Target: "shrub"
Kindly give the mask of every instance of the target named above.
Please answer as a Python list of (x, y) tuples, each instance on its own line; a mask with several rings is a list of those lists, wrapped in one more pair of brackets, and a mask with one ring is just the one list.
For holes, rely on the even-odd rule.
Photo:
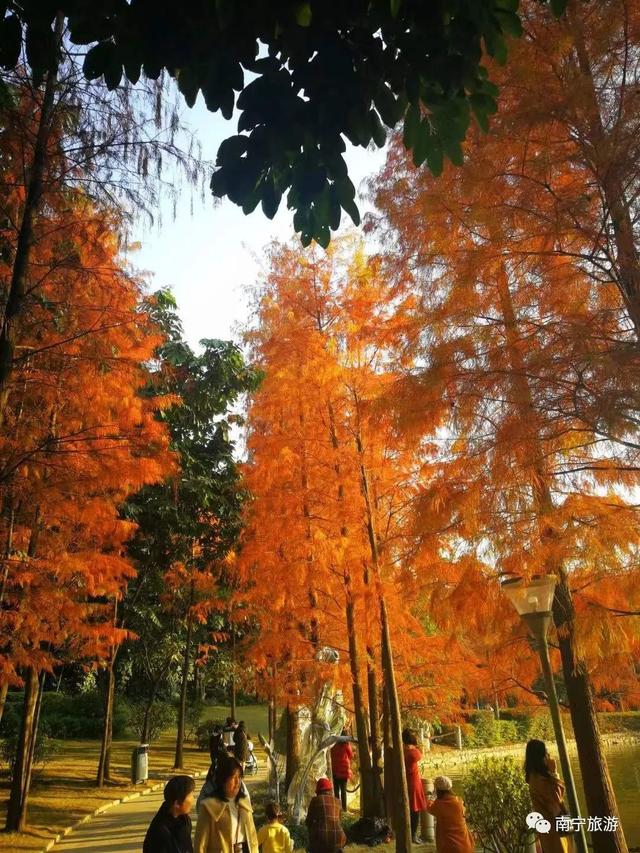
[(185, 736), (187, 740), (195, 739), (197, 730), (204, 710), (204, 704), (201, 699), (187, 705), (185, 719)]
[[(46, 726), (41, 720), (37, 734), (35, 748), (33, 768), (34, 772), (43, 769), (46, 765), (59, 751), (59, 746), (50, 736)], [(16, 718), (16, 724), (11, 723), (11, 728), (7, 729), (0, 745), (0, 753), (3, 762), (8, 765), (10, 778), (13, 778), (20, 726), (18, 718)]]
[(640, 732), (640, 712), (613, 712), (598, 715), (601, 730), (603, 733), (636, 732)]
[(224, 721), (217, 719), (212, 719), (200, 724), (195, 731), (195, 738), (198, 748), (203, 751), (208, 751), (209, 747), (209, 741), (212, 734), (216, 729), (222, 729), (224, 726)]
[[(103, 724), (103, 697), (97, 690), (75, 695), (50, 692), (44, 693), (42, 703), (41, 724), (54, 739), (98, 739), (102, 736)], [(15, 730), (22, 713), (23, 692), (15, 692), (7, 703), (0, 728), (0, 734)], [(116, 697), (113, 720), (113, 737), (120, 737), (124, 734), (129, 720), (129, 709), (127, 704), (122, 698)]]
[(512, 720), (496, 720), (492, 711), (477, 712), (473, 717), (473, 726), (471, 732), (467, 731), (463, 736), (463, 741), (466, 746), (477, 748), (497, 746), (501, 744), (509, 744), (518, 742), (519, 734), (516, 722)]
[(528, 843), (533, 837), (526, 824), (526, 816), (531, 810), (531, 801), (521, 766), (512, 758), (490, 758), (473, 765), (463, 779), (462, 786), (467, 812), (467, 819), (475, 834), (480, 845), (497, 853), (526, 853)]
[[(552, 720), (548, 712), (537, 713), (537, 714), (530, 718), (530, 725), (529, 730), (524, 739), (554, 740), (555, 736)], [(563, 717), (563, 727), (568, 737), (572, 732), (569, 721)]]
[(307, 827), (303, 824), (298, 825), (291, 823), (286, 823), (286, 825), (293, 841), (294, 850), (302, 849), (307, 851), (309, 844), (309, 840)]
[[(104, 720), (104, 696), (96, 690), (76, 695), (45, 693), (43, 697), (42, 716), (54, 737), (61, 739), (98, 739), (102, 736)], [(120, 737), (124, 734), (128, 724), (130, 711), (127, 702), (116, 696), (113, 717), (113, 737)]]
[[(160, 701), (155, 701), (151, 707), (149, 715), (149, 720), (148, 741), (151, 742), (156, 739), (163, 731), (176, 723), (176, 709), (172, 704)], [(142, 738), (145, 712), (146, 708), (146, 702), (142, 701), (131, 702), (130, 723), (131, 730), (141, 739)]]

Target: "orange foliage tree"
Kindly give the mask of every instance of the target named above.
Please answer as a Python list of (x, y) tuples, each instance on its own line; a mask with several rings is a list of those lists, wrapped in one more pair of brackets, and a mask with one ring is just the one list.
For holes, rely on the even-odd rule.
[[(345, 244), (319, 260), (278, 245), (272, 250), (269, 274), (260, 297), (256, 328), (248, 335), (264, 379), (249, 408), (249, 462), (244, 473), (252, 496), (240, 560), (262, 628), (256, 653), (265, 669), (269, 661), (281, 673), (299, 671), (296, 683), (309, 683), (317, 645), (331, 645), (346, 653), (350, 671), (338, 677), (351, 682), (363, 780), (363, 809), (380, 814), (379, 769), (380, 743), (378, 683), (381, 675), (386, 698), (387, 748), (397, 761), (388, 765), (389, 790), (399, 792), (395, 822), (400, 829), (404, 807), (400, 705), (447, 712), (460, 695), (463, 676), (471, 670), (456, 661), (447, 666), (444, 637), (432, 636), (413, 599), (417, 585), (411, 556), (415, 541), (409, 519), (422, 472), (422, 449), (398, 431), (391, 412), (379, 401), (395, 378), (389, 367), (389, 347), (397, 332), (396, 314), (402, 311), (375, 264), (368, 262), (360, 248)], [(372, 734), (373, 765), (367, 747), (367, 710)]]
[[(113, 623), (113, 608), (135, 571), (124, 550), (133, 526), (119, 517), (119, 507), (127, 496), (145, 484), (159, 480), (173, 468), (165, 428), (153, 415), (163, 399), (148, 400), (139, 393), (149, 377), (145, 367), (160, 339), (142, 306), (143, 288), (118, 259), (118, 215), (97, 209), (79, 194), (69, 198), (63, 210), (53, 211), (31, 255), (43, 274), (31, 291), (32, 311), (21, 316), (15, 328), (15, 347), (19, 357), (8, 396), (0, 442), (2, 447), (3, 559), (1, 586), (2, 617), (0, 621), (3, 696), (9, 684), (25, 683), (25, 700), (6, 828), (23, 829), (43, 679), (38, 686), (38, 674), (50, 671), (61, 657), (87, 663), (108, 659), (111, 646), (122, 638)], [(62, 255), (67, 262), (59, 267), (56, 262)]]
[[(622, 300), (613, 281), (602, 281), (581, 254), (575, 230), (569, 249), (566, 224), (574, 214), (558, 205), (555, 217), (548, 211), (548, 180), (574, 190), (580, 171), (571, 160), (561, 161), (549, 140), (514, 134), (514, 126), (527, 121), (527, 110), (538, 111), (539, 101), (530, 101), (521, 96), (516, 106), (507, 96), (494, 136), (469, 141), (469, 163), (460, 171), (447, 170), (438, 183), (413, 171), (397, 144), (378, 183), (376, 200), (384, 215), (380, 235), (386, 250), (386, 271), (402, 291), (409, 288), (418, 305), (404, 333), (418, 369), (408, 371), (393, 391), (403, 424), (440, 440), (443, 448), (434, 456), (440, 472), (421, 500), (427, 512), (420, 522), (426, 538), (435, 537), (463, 554), (450, 598), (457, 620), (461, 599), (472, 600), (499, 571), (528, 576), (543, 569), (559, 578), (553, 614), (590, 814), (615, 814), (615, 800), (598, 735), (593, 686), (615, 690), (631, 682), (638, 651), (637, 638), (618, 618), (622, 610), (637, 610), (637, 514), (627, 491), (637, 483), (633, 421), (636, 402), (633, 377), (637, 369)], [(622, 830), (593, 837), (598, 850), (625, 850)], [(443, 566), (443, 582), (449, 582), (451, 567)], [(514, 178), (525, 162), (528, 172)]]

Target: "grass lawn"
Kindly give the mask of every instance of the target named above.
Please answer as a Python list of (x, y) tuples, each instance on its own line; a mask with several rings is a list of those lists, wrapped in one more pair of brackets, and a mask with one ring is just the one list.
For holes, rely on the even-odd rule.
[[(146, 786), (130, 784), (130, 762), (131, 750), (138, 742), (135, 736), (113, 742), (111, 764), (114, 783), (97, 790), (94, 784), (100, 748), (99, 741), (58, 741), (60, 751), (43, 769), (35, 772), (30, 794), (28, 814), (29, 828), (23, 835), (0, 833), (0, 851), (41, 851), (47, 841), (68, 826), (99, 807)], [(171, 775), (175, 749), (175, 732), (167, 732), (150, 745), (149, 785), (156, 784)], [(257, 731), (267, 732), (267, 708), (259, 706), (243, 706), (238, 708), (238, 719), (244, 719), (258, 747)], [(185, 772), (206, 771), (209, 765), (208, 753), (199, 751), (189, 742), (185, 747)], [(9, 789), (9, 781), (5, 770), (0, 777), (0, 826), (4, 826)], [(202, 719), (223, 718), (229, 714), (227, 707), (210, 706)]]
[[(239, 705), (236, 709), (236, 718), (237, 722), (244, 721), (248, 732), (252, 735), (254, 744), (259, 746), (258, 731), (267, 739), (268, 731), (268, 707), (265, 705)], [(215, 719), (223, 721), (231, 714), (228, 706), (216, 705), (212, 705), (206, 707), (202, 717), (202, 721)]]

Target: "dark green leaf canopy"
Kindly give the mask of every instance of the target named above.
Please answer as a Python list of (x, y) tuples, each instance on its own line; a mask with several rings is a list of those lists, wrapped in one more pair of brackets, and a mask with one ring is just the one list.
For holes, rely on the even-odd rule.
[[(506, 38), (521, 33), (517, 0), (309, 0), (117, 0), (17, 0), (4, 4), (8, 14), (0, 28), (0, 62), (7, 68), (17, 63), (21, 38), (37, 79), (51, 64), (53, 18), (59, 9), (68, 17), (72, 42), (90, 46), (84, 66), (88, 78), (103, 76), (109, 88), (119, 85), (123, 74), (134, 83), (142, 72), (155, 79), (165, 68), (174, 78), (190, 107), (201, 91), (208, 109), (231, 119), (234, 107), (239, 111), (238, 134), (222, 145), (210, 187), (216, 196), (226, 196), (249, 213), (260, 204), (266, 216), (274, 216), (284, 195), (294, 213), (294, 225), (305, 245), (315, 239), (324, 246), (339, 223), (341, 208), (357, 223), (359, 215), (344, 159), (345, 138), (358, 146), (383, 145), (387, 131), (404, 118), (404, 140), (416, 161), (439, 173), (445, 156), (457, 164), (462, 159), (461, 147), (472, 115), (486, 129), (498, 95), (481, 64), (484, 52), (503, 63), (507, 54)], [(555, 14), (561, 14), (568, 0), (547, 0)]]

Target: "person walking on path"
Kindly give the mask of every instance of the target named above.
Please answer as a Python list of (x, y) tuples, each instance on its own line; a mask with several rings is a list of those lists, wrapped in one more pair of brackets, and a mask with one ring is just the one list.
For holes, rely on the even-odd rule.
[[(342, 740), (335, 743), (331, 750), (331, 762), (334, 794), (341, 802), (342, 810), (347, 811), (347, 783), (351, 776), (351, 761), (353, 757), (353, 748), (351, 744), (348, 740)], [(343, 729), (342, 734), (342, 738), (348, 737), (347, 729)]]
[(454, 795), (452, 791), (452, 782), (450, 778), (445, 776), (437, 776), (434, 781), (436, 799), (427, 802), (427, 809), (436, 819), (436, 829), (435, 836), (437, 853), (474, 853), (475, 845), (466, 823), (464, 804), (461, 798)]
[(212, 765), (216, 765), (220, 754), (226, 754), (223, 739), (223, 730), (219, 728), (213, 731), (209, 740), (209, 751)]
[(214, 790), (216, 769), (219, 762), (227, 760), (229, 756), (223, 745), (222, 732), (219, 731), (211, 736), (209, 745), (210, 749), (211, 764), (208, 771), (196, 802), (196, 813), (199, 813), (202, 800), (212, 796)]
[(192, 823), (189, 814), (193, 806), (195, 783), (192, 777), (184, 775), (179, 775), (169, 780), (164, 789), (164, 801), (150, 824), (146, 834), (143, 846), (143, 853), (193, 853), (192, 838)]
[(339, 853), (346, 843), (346, 837), (341, 825), (341, 811), (340, 802), (335, 798), (331, 782), (326, 778), (319, 778), (316, 785), (316, 795), (311, 799), (305, 821), (309, 835), (309, 847), (310, 853)]
[(223, 743), (225, 748), (229, 751), (233, 752), (234, 741), (234, 737), (237, 725), (234, 719), (231, 716), (227, 717), (222, 731), (223, 733)]
[(235, 731), (233, 749), (233, 754), (236, 759), (242, 766), (243, 771), (249, 756), (248, 745), (248, 737), (244, 721), (240, 721)]
[(418, 840), (417, 831), (421, 812), (426, 811), (427, 803), (420, 776), (419, 763), (422, 758), (422, 754), (417, 746), (417, 735), (412, 731), (406, 728), (402, 733), (405, 769), (407, 781), (410, 811), (412, 840), (414, 844), (422, 843)]
[(549, 833), (538, 833), (538, 841), (544, 853), (573, 853), (574, 849), (573, 841), (570, 837), (560, 835), (556, 830), (556, 818), (567, 812), (563, 800), (565, 787), (557, 773), (555, 761), (548, 753), (544, 741), (533, 739), (527, 743), (525, 755), (525, 779), (529, 787), (533, 810), (540, 813), (551, 825)]
[(258, 843), (250, 800), (242, 785), (242, 766), (234, 757), (230, 756), (218, 762), (214, 779), (214, 789), (211, 797), (202, 800), (195, 833), (194, 853), (258, 853)]
[(280, 822), (282, 815), (278, 804), (273, 802), (268, 802), (265, 808), (265, 815), (268, 822), (257, 832), (257, 839), (261, 849), (261, 853), (293, 853), (294, 845), (288, 829)]

